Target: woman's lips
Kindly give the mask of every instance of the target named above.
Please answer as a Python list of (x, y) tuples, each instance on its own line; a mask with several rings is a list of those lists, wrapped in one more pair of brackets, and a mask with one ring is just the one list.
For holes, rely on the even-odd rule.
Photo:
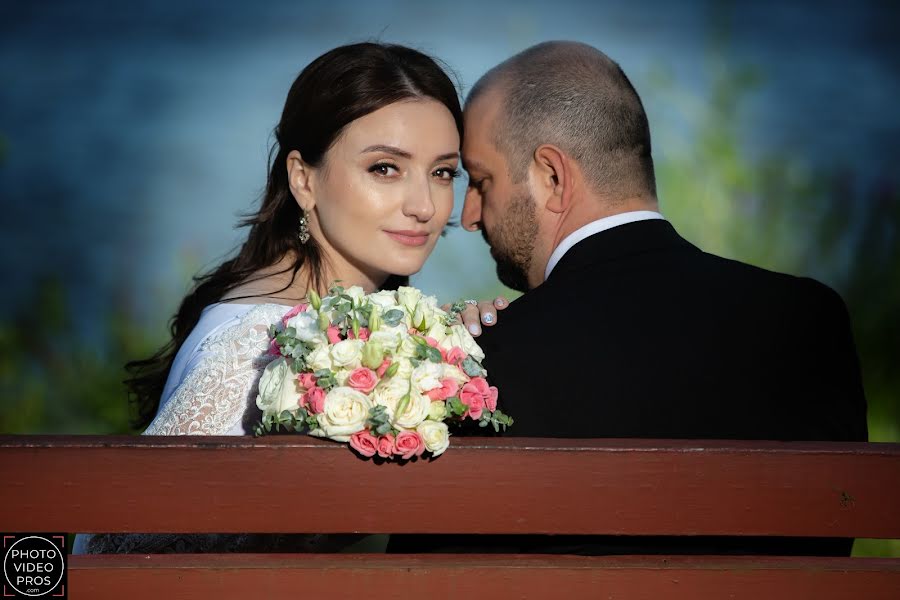
[(409, 246), (420, 246), (425, 245), (428, 241), (430, 235), (426, 232), (419, 232), (404, 230), (402, 231), (385, 231), (389, 236), (400, 243)]

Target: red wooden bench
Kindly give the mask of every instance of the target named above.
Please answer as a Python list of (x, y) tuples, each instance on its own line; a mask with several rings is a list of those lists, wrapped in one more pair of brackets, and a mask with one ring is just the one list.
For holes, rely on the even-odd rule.
[[(900, 444), (850, 444), (625, 440), (455, 439), (451, 450), (435, 461), (378, 465), (357, 459), (347, 448), (330, 442), (293, 436), (243, 437), (9, 436), (0, 436), (0, 531), (133, 532), (293, 532), (301, 521), (311, 533), (491, 533), (790, 536), (900, 538)], [(637, 556), (593, 557), (548, 555), (172, 554), (70, 556), (68, 598), (383, 598), (579, 598), (892, 599), (900, 598), (900, 559), (788, 557)]]

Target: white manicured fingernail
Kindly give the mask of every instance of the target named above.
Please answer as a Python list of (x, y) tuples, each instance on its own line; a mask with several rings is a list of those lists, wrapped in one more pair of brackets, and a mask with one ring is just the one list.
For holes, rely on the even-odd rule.
[(478, 326), (474, 324), (470, 324), (468, 328), (471, 334), (475, 335), (479, 334), (480, 330), (479, 326)]
[(494, 319), (493, 315), (489, 314), (485, 314), (487, 315), (484, 315), (483, 320), (486, 324), (490, 324), (493, 323)]

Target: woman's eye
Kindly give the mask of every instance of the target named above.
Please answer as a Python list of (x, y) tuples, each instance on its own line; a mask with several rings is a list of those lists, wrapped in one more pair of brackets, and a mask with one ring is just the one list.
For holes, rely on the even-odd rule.
[(378, 163), (367, 169), (371, 172), (381, 176), (389, 176), (394, 172), (399, 172), (396, 166), (389, 163)]
[(445, 167), (437, 169), (434, 173), (438, 178), (445, 180), (451, 180), (457, 178), (460, 174), (459, 170), (452, 168)]

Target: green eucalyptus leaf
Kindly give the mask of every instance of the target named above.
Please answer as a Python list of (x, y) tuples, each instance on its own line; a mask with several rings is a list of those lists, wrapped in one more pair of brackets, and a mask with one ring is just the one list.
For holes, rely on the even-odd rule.
[(396, 309), (391, 309), (385, 313), (382, 317), (384, 323), (389, 326), (395, 326), (403, 319), (404, 315), (403, 311)]

